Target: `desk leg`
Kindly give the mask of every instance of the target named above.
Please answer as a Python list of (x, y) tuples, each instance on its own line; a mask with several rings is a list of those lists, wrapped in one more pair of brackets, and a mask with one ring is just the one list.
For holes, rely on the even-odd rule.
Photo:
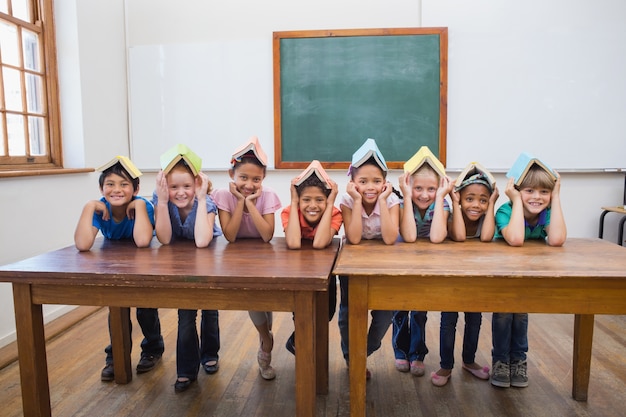
[(130, 356), (131, 348), (130, 313), (130, 308), (126, 307), (109, 307), (110, 315), (110, 326), (112, 350), (114, 361), (114, 368), (115, 382), (119, 384), (128, 384), (132, 379), (132, 373)]
[(599, 232), (598, 236), (601, 240), (603, 237), (604, 221), (605, 217), (609, 211), (605, 210), (601, 213), (599, 221)]
[(587, 396), (590, 374), (590, 369), (594, 322), (594, 315), (575, 315), (574, 334), (573, 371), (573, 380), (572, 395), (575, 400), (580, 401), (587, 401)]
[(295, 340), (296, 344), (296, 415), (299, 417), (308, 416), (313, 417), (316, 413), (316, 349), (315, 330), (316, 326), (315, 303), (315, 293), (311, 291), (303, 291), (295, 293), (295, 326), (296, 336)]
[[(329, 332), (328, 319), (329, 301), (328, 292), (316, 292), (316, 302), (315, 306), (316, 316), (315, 326), (316, 356), (316, 390), (317, 394), (328, 394), (329, 368)], [(333, 275), (330, 279), (336, 279)]]
[(349, 305), (348, 311), (349, 317), (349, 359), (350, 393), (350, 413), (351, 417), (363, 417), (367, 414), (365, 413), (366, 395), (366, 371), (368, 310), (367, 301), (367, 277), (358, 277), (352, 276), (348, 278), (349, 297), (348, 301)]
[(27, 284), (19, 284), (13, 283), (14, 306), (16, 321), (16, 327), (23, 410), (24, 416), (31, 417), (51, 417), (51, 408), (43, 321), (42, 306), (37, 304), (33, 304), (31, 293), (31, 286)]

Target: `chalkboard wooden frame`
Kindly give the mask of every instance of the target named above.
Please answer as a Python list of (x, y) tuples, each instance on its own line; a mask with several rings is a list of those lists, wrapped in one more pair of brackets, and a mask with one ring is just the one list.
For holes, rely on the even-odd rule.
[[(402, 28), (368, 29), (319, 30), (285, 31), (273, 32), (274, 120), (274, 156), (276, 168), (291, 169), (304, 169), (312, 159), (320, 159), (324, 166), (329, 169), (348, 168), (350, 155), (345, 155), (345, 160), (336, 161), (326, 161), (314, 155), (307, 156), (304, 160), (286, 158), (283, 151), (288, 141), (301, 140), (301, 138), (286, 137), (283, 131), (283, 127), (291, 116), (284, 110), (288, 107), (282, 103), (286, 102), (285, 93), (281, 87), (282, 77), (287, 76), (299, 77), (299, 74), (290, 74), (285, 72), (284, 64), (281, 58), (281, 44), (285, 39), (297, 48), (298, 42), (309, 40), (310, 45), (310, 38), (329, 38), (395, 36), (422, 37), (426, 35), (437, 38), (439, 72), (438, 89), (438, 120), (433, 120), (434, 129), (438, 130), (438, 137), (428, 139), (438, 144), (438, 149), (433, 149), (433, 145), (429, 146), (442, 162), (446, 164), (447, 102), (447, 58), (448, 52), (447, 27), (433, 27), (429, 28)], [(421, 138), (412, 139), (403, 148), (403, 158), (387, 159), (388, 167), (392, 169), (400, 169), (405, 161), (424, 144)], [(342, 144), (355, 151), (368, 137), (341, 138), (349, 143)], [(398, 115), (399, 118), (418, 118), (423, 116), (412, 109), (410, 114)], [(402, 66), (396, 67), (388, 62), (384, 62), (386, 71), (403, 71)], [(311, 114), (311, 124), (325, 123), (320, 119), (314, 119), (320, 115)], [(369, 136), (377, 140), (384, 156), (386, 152), (380, 142), (381, 138), (373, 136)], [(409, 91), (414, 96), (418, 97), (421, 91)], [(430, 109), (430, 113), (437, 114), (436, 109)], [(368, 55), (362, 58), (367, 65)], [(362, 38), (365, 43), (371, 38)], [(349, 124), (351, 120), (345, 120)]]

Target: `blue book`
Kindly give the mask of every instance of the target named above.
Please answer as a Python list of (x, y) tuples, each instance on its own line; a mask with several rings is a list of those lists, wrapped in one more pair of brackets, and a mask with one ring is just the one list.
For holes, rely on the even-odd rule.
[(361, 166), (366, 161), (373, 157), (380, 168), (384, 171), (388, 170), (385, 160), (376, 143), (374, 139), (368, 138), (363, 144), (353, 155), (351, 165), (353, 168), (357, 168)]
[(515, 184), (518, 187), (523, 181), (528, 172), (533, 165), (537, 165), (550, 174), (555, 182), (557, 178), (554, 170), (545, 163), (527, 152), (522, 152), (509, 170), (506, 175), (507, 178), (514, 178)]

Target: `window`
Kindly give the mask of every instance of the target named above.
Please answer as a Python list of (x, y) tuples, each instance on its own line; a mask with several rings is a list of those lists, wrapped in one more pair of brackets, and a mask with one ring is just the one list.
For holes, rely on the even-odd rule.
[(0, 0), (0, 170), (33, 170), (62, 167), (59, 107), (58, 102), (57, 75), (52, 0)]

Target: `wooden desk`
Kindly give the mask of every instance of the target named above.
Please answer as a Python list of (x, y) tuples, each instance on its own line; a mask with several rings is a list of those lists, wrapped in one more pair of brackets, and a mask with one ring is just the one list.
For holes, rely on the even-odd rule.
[(598, 237), (603, 239), (604, 223), (605, 217), (609, 212), (617, 213), (623, 215), (619, 222), (618, 229), (618, 235), (617, 244), (623, 247), (624, 226), (626, 222), (626, 205), (623, 206), (611, 207), (602, 207), (603, 212), (601, 213), (599, 223), (599, 233)]
[(350, 403), (352, 416), (364, 416), (366, 388), (365, 374), (368, 309), (385, 310), (407, 310), (554, 313), (575, 314), (572, 396), (577, 400), (586, 401), (590, 369), (594, 314), (626, 314), (626, 249), (609, 242), (598, 239), (568, 239), (563, 247), (551, 247), (540, 241), (528, 241), (521, 247), (510, 247), (503, 241), (484, 243), (474, 240), (460, 243), (449, 241), (436, 245), (425, 241), (387, 246), (378, 241), (364, 241), (358, 245), (343, 245), (333, 273), (349, 276)]
[[(216, 309), (274, 311), (294, 311), (296, 334), (296, 411), (298, 416), (314, 416), (316, 408), (316, 393), (328, 393), (328, 281), (339, 247), (338, 239), (326, 250), (317, 250), (305, 245), (302, 250), (288, 250), (283, 238), (276, 238), (270, 243), (244, 238), (231, 245), (221, 236), (206, 249), (197, 249), (192, 242), (182, 242), (166, 246), (153, 242), (150, 248), (138, 249), (130, 242), (98, 240), (90, 252), (78, 252), (73, 246), (0, 267), (0, 282), (12, 282), (14, 297), (23, 408), (25, 417), (51, 415), (51, 410), (42, 311), (42, 304), (90, 305), (110, 306), (116, 383), (125, 383), (131, 381), (130, 348), (130, 332), (127, 324), (128, 306), (197, 309)], [(250, 332), (255, 330), (250, 322)]]

